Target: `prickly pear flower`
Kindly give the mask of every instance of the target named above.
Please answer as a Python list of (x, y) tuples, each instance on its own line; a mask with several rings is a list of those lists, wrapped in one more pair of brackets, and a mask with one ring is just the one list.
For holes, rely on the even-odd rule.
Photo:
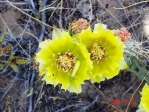
[(149, 112), (149, 85), (145, 84), (142, 90), (141, 95), (142, 95), (139, 107), (140, 109), (137, 111), (140, 112), (142, 111), (138, 111), (140, 110), (145, 110), (143, 112)]
[(128, 30), (124, 27), (121, 28), (116, 30), (115, 29), (114, 35), (119, 37), (123, 43), (124, 42), (131, 36), (129, 35), (131, 35), (129, 31), (128, 33)]
[(124, 67), (126, 64), (124, 60), (123, 54), (125, 46), (123, 42), (116, 36), (114, 35), (114, 31), (106, 29), (106, 25), (100, 24), (96, 24), (94, 29), (92, 32), (91, 28), (84, 30), (78, 35), (80, 37), (78, 37), (81, 41), (85, 45), (88, 50), (88, 51), (90, 54), (90, 59), (92, 60), (93, 64), (93, 68), (91, 71), (91, 81), (94, 82), (94, 81), (99, 82), (105, 79), (105, 78), (109, 79), (112, 78), (117, 75), (121, 68), (125, 68)]
[(79, 33), (83, 30), (87, 29), (89, 26), (89, 22), (87, 20), (80, 18), (82, 19), (80, 19), (76, 21), (77, 20), (73, 21), (70, 25), (71, 31), (73, 34)]
[[(36, 60), (39, 64), (39, 74), (41, 75), (45, 74), (45, 76), (43, 78), (47, 84), (52, 84), (55, 86), (58, 84), (62, 84), (61, 88), (70, 92), (80, 93), (82, 91), (81, 88), (81, 84), (85, 83), (84, 82), (84, 80), (86, 80), (89, 78), (87, 72), (92, 67), (92, 63), (90, 59), (90, 56), (87, 50), (82, 43), (75, 43), (68, 33), (64, 31), (60, 31), (56, 29), (54, 29), (56, 33), (52, 33), (56, 36), (60, 36), (52, 40), (46, 40), (40, 43), (39, 48), (40, 46), (40, 50), (36, 55)], [(57, 34), (60, 33), (61, 35)]]

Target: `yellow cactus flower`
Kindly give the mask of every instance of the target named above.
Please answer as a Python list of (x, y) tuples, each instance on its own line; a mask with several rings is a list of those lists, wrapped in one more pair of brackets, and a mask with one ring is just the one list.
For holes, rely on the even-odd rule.
[[(54, 36), (61, 36), (59, 37), (52, 37), (56, 39), (52, 40), (46, 40), (40, 43), (39, 48), (40, 46), (40, 50), (36, 55), (36, 60), (39, 64), (39, 74), (41, 75), (45, 74), (45, 76), (43, 78), (47, 84), (52, 84), (55, 86), (58, 84), (62, 84), (62, 89), (67, 90), (70, 92), (80, 93), (82, 91), (81, 86), (84, 82), (85, 79), (86, 81), (89, 77), (87, 73), (88, 70), (91, 69), (92, 65), (92, 63), (90, 59), (90, 56), (87, 50), (83, 44), (79, 43), (75, 43), (68, 33), (64, 31), (58, 31), (58, 29), (53, 29), (57, 32), (53, 33)], [(62, 35), (57, 34), (55, 33), (58, 32)]]
[(90, 79), (91, 77), (92, 82), (99, 82), (105, 79), (105, 78), (109, 79), (112, 78), (118, 74), (121, 68), (125, 68), (123, 67), (127, 65), (126, 64), (124, 60), (123, 54), (125, 46), (123, 42), (116, 36), (115, 37), (114, 32), (115, 31), (106, 29), (106, 26), (102, 24), (96, 24), (94, 29), (92, 32), (91, 28), (84, 30), (78, 35), (78, 37), (83, 44), (85, 44), (86, 48), (87, 48), (89, 53), (90, 53), (90, 59), (92, 60), (93, 64), (93, 68), (91, 71)]
[[(141, 95), (142, 95), (141, 100), (139, 107), (141, 109), (145, 111), (143, 112), (149, 112), (149, 85), (147, 84), (145, 84), (142, 90)], [(138, 110), (138, 112), (139, 112), (139, 111)]]

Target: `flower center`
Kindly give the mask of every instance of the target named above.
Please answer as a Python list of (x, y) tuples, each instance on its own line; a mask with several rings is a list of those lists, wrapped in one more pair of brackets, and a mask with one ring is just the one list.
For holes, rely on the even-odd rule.
[(91, 48), (91, 59), (98, 62), (106, 56), (106, 52), (104, 48), (96, 43), (94, 43)]
[(56, 61), (58, 65), (58, 67), (59, 67), (65, 72), (71, 71), (73, 68), (75, 64), (76, 60), (76, 57), (72, 54), (74, 53), (68, 52), (63, 53), (65, 54), (59, 53), (58, 52), (58, 57)]

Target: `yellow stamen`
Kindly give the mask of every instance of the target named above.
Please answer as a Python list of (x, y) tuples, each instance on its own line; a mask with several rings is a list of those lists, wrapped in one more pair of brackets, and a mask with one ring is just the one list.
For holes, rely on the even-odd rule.
[(56, 61), (58, 65), (58, 67), (59, 67), (65, 72), (71, 71), (72, 70), (74, 66), (76, 61), (76, 57), (70, 52), (65, 52), (64, 54), (60, 53), (59, 52), (58, 57)]
[(106, 52), (104, 48), (96, 43), (94, 43), (91, 48), (91, 58), (93, 61), (97, 61), (98, 62), (106, 56)]

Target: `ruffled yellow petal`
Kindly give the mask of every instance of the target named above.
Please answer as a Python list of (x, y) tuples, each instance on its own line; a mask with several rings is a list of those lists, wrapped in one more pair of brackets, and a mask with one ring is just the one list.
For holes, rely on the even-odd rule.
[(139, 107), (140, 108), (145, 110), (145, 112), (149, 112), (149, 85), (147, 84), (146, 83), (142, 90), (141, 95), (142, 95), (141, 100)]
[(110, 79), (116, 76), (116, 74), (117, 76), (120, 70), (120, 67), (118, 66), (113, 70), (109, 71), (109, 72), (104, 74), (104, 76), (108, 79)]
[(125, 61), (126, 60), (122, 60), (120, 63), (120, 68), (121, 70), (126, 69), (128, 69), (129, 68)]
[(81, 85), (79, 85), (73, 82), (72, 81), (68, 88), (69, 93), (70, 92), (74, 92), (74, 90), (76, 94), (77, 92), (77, 94), (82, 92), (82, 90)]
[(52, 40), (48, 40), (48, 39), (44, 41), (39, 44), (39, 48), (47, 48), (49, 44), (51, 41)]
[[(67, 90), (70, 84), (69, 75), (65, 73), (61, 72), (57, 72), (57, 74), (55, 74), (55, 82), (63, 85), (62, 86), (61, 88), (65, 90)], [(63, 75), (63, 76), (62, 77), (62, 75)]]
[(54, 26), (52, 34), (52, 40), (61, 38), (62, 36), (62, 30), (57, 28)]
[(105, 31), (107, 29), (107, 25), (103, 24), (95, 24), (94, 31), (95, 33), (96, 31), (99, 32), (100, 31), (101, 32)]
[(95, 75), (91, 73), (89, 79), (90, 77), (90, 79), (92, 83), (97, 82), (99, 83), (100, 82), (105, 80), (105, 76), (104, 78), (103, 74), (101, 74)]
[(46, 74), (43, 78), (42, 80), (45, 80), (46, 84), (53, 84), (55, 87), (57, 84), (59, 84), (54, 81), (55, 79), (55, 77), (51, 75)]

